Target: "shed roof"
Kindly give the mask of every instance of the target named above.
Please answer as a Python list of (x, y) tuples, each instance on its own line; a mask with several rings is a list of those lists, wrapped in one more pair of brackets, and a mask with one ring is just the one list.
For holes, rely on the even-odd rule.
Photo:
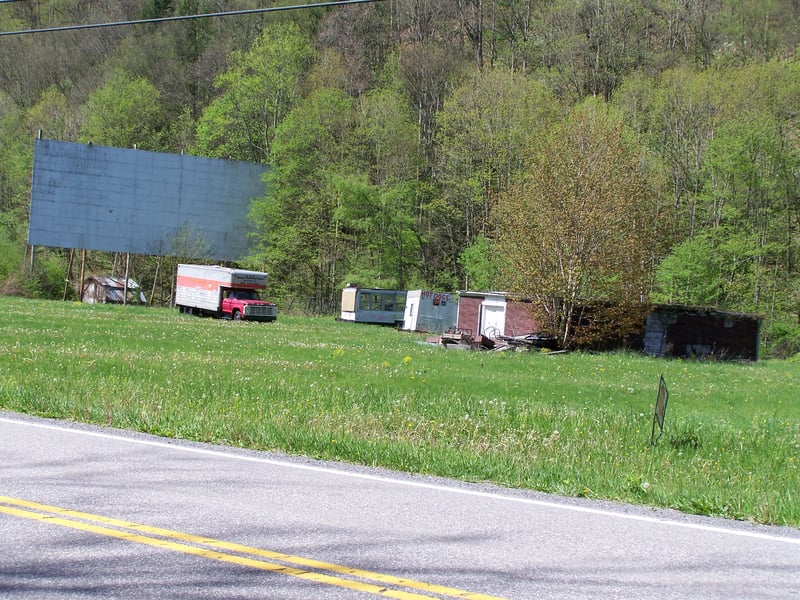
[(744, 320), (763, 320), (763, 315), (758, 314), (732, 311), (728, 311), (712, 308), (678, 304), (655, 304), (651, 306), (653, 310), (680, 312), (686, 314), (693, 314), (699, 316), (705, 316), (713, 318), (730, 318)]
[[(125, 282), (125, 278), (100, 275), (91, 275), (85, 279), (85, 282), (93, 281), (105, 287), (122, 289), (126, 287)], [(140, 288), (139, 284), (128, 277), (127, 282), (127, 288), (131, 289)]]

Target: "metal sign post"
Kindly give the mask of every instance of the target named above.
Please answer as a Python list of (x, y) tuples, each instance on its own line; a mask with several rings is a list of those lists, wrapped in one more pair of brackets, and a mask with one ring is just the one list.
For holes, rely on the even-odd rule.
[[(654, 445), (660, 438), (663, 433), (663, 429), (669, 394), (663, 375), (661, 375), (660, 378), (658, 392), (654, 412), (651, 436), (651, 445)], [(658, 424), (659, 429), (659, 433), (658, 437), (655, 437), (655, 432), (656, 424)]]

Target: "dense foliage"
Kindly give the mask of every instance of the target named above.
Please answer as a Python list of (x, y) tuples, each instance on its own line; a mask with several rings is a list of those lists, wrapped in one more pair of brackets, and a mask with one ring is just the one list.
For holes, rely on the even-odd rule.
[[(40, 130), (46, 138), (263, 162), (274, 167), (263, 198), (253, 204), (251, 217), (260, 230), (252, 253), (241, 264), (270, 271), (278, 299), (300, 299), (318, 308), (332, 306), (345, 283), (450, 290), (481, 287), (506, 289), (534, 297), (559, 333), (569, 339), (569, 304), (671, 302), (764, 314), (766, 341), (791, 354), (798, 349), (800, 206), (800, 62), (800, 4), (795, 0), (734, 1), (626, 0), (386, 0), (352, 7), (319, 8), (139, 25), (0, 37), (0, 280), (4, 291), (54, 297), (71, 294), (63, 278), (76, 279), (69, 249), (38, 249), (35, 263), (24, 260), (33, 140)], [(278, 4), (265, 0), (124, 0), (119, 2), (53, 1), (46, 3), (17, 2), (0, 5), (0, 31), (244, 9)], [(174, 257), (133, 257), (134, 276), (161, 301), (168, 302)], [(111, 270), (113, 255), (89, 253), (89, 269)]]

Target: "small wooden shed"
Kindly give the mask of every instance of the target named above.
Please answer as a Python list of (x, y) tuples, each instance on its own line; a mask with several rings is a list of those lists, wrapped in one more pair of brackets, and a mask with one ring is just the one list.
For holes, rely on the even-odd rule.
[(643, 353), (653, 356), (686, 357), (758, 360), (761, 317), (755, 315), (676, 305), (655, 305), (647, 315), (643, 343)]
[(121, 278), (99, 275), (93, 275), (86, 278), (83, 282), (81, 300), (88, 303), (141, 304), (148, 304), (145, 295), (135, 281), (128, 277), (126, 286), (125, 278)]

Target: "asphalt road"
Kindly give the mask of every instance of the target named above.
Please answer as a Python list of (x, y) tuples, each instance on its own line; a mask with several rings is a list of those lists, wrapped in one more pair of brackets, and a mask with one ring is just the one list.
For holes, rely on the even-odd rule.
[(800, 530), (684, 516), (678, 513), (557, 497), (283, 456), (171, 440), (0, 412), (0, 598), (256, 598), (285, 599), (416, 598), (519, 599), (574, 598), (721, 598), (800, 598)]

